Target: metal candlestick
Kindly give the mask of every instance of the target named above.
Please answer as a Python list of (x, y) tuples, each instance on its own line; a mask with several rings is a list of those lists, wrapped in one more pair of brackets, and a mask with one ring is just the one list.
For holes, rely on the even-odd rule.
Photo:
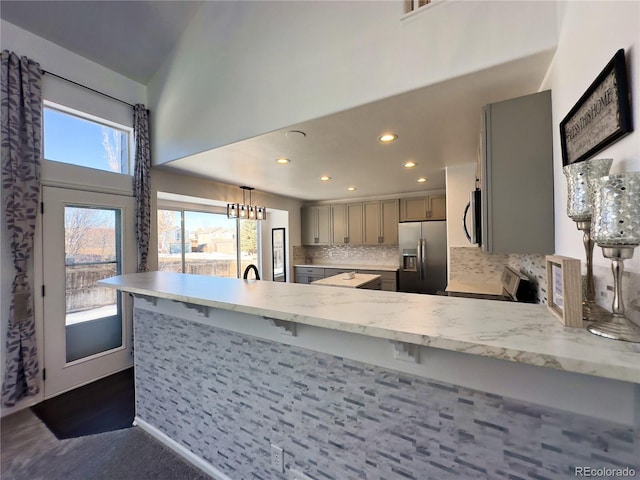
[(597, 322), (602, 322), (611, 320), (612, 314), (597, 304), (595, 300), (595, 288), (593, 272), (593, 255), (595, 243), (592, 238), (591, 233), (591, 219), (584, 221), (576, 221), (577, 229), (583, 232), (583, 242), (585, 250), (586, 260), (586, 286), (582, 303), (583, 307), (583, 321)]
[(597, 304), (595, 300), (595, 290), (593, 272), (593, 258), (594, 242), (591, 236), (591, 223), (595, 184), (596, 180), (608, 174), (612, 163), (614, 159), (594, 159), (567, 165), (562, 169), (567, 179), (568, 192), (567, 199), (567, 215), (576, 222), (577, 228), (583, 232), (583, 241), (586, 259), (586, 289), (583, 300), (583, 321), (606, 321), (611, 319), (611, 314)]
[(600, 322), (591, 324), (586, 328), (593, 334), (616, 340), (622, 340), (636, 343), (640, 343), (640, 327), (625, 317), (625, 309), (622, 294), (622, 281), (624, 269), (624, 260), (632, 258), (633, 254), (633, 247), (602, 247), (604, 257), (612, 259), (612, 269), (614, 281), (614, 294), (612, 306), (612, 316), (610, 321)]
[(611, 259), (614, 284), (614, 294), (612, 308), (613, 315), (610, 322), (599, 322), (589, 325), (588, 329), (591, 333), (611, 339), (640, 343), (640, 327), (626, 317), (624, 304), (622, 296), (622, 283), (624, 268), (624, 260), (632, 258), (634, 248), (640, 244), (640, 172), (605, 176), (599, 180), (595, 198), (592, 231), (593, 238), (602, 249), (604, 257)]

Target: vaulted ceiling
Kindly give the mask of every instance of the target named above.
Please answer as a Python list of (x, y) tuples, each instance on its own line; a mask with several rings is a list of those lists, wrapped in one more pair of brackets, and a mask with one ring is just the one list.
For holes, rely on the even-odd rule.
[[(484, 104), (534, 92), (538, 89), (550, 64), (553, 52), (545, 52), (486, 70), (326, 117), (294, 125), (247, 140), (170, 162), (164, 167), (236, 185), (249, 185), (257, 189), (307, 200), (322, 200), (376, 196), (445, 188), (445, 166), (473, 162), (477, 159), (479, 144), (481, 109)], [(202, 3), (194, 1), (2, 1), (0, 5), (0, 16), (7, 21), (143, 84), (147, 84), (175, 45)], [(390, 145), (380, 145), (377, 135), (389, 130), (399, 135), (398, 140)], [(274, 163), (278, 157), (288, 157), (292, 162), (283, 166)], [(403, 164), (410, 160), (418, 164), (413, 169), (404, 168)], [(286, 134), (292, 130), (303, 131), (307, 136)], [(330, 175), (331, 181), (319, 182), (320, 175)], [(417, 183), (419, 177), (428, 178), (427, 182)], [(358, 189), (348, 193), (348, 186)]]

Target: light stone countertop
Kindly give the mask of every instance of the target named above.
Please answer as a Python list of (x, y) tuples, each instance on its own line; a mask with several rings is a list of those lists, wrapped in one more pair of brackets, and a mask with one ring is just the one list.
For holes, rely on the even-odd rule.
[(502, 283), (500, 281), (474, 282), (468, 282), (457, 280), (450, 280), (445, 290), (449, 292), (457, 292), (477, 294), (502, 295), (504, 290)]
[(101, 285), (140, 295), (162, 298), (256, 315), (261, 315), (292, 322), (476, 355), (491, 357), (526, 364), (636, 383), (640, 384), (640, 345), (597, 337), (582, 329), (565, 329), (544, 305), (359, 289), (338, 289), (324, 286), (212, 277), (165, 272), (148, 272), (123, 275), (100, 281)]
[(349, 264), (328, 264), (323, 263), (319, 264), (296, 264), (292, 266), (297, 267), (304, 267), (327, 268), (339, 269), (358, 270), (391, 271), (392, 272), (397, 271), (399, 267), (398, 266), (378, 265)]
[(344, 278), (344, 274), (340, 274), (311, 282), (314, 285), (319, 285), (343, 287), (357, 288), (381, 278), (381, 275), (355, 273), (354, 278), (348, 279)]

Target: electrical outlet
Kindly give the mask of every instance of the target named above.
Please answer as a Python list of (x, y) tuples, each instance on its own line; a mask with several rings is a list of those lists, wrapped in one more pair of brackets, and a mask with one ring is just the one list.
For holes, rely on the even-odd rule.
[(294, 469), (290, 469), (289, 472), (289, 480), (313, 480), (312, 478), (299, 471)]
[(282, 448), (274, 444), (271, 444), (271, 464), (273, 469), (281, 473), (285, 472), (284, 471), (284, 452)]

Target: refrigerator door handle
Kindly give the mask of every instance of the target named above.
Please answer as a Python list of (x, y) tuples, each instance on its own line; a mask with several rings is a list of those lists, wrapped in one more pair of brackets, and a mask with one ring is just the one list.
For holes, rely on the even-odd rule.
[(421, 260), (422, 258), (421, 267), (421, 280), (425, 280), (426, 278), (426, 253), (427, 244), (426, 239), (422, 238), (421, 241)]
[(421, 250), (422, 243), (422, 239), (421, 237), (418, 241), (416, 252), (417, 257), (416, 259), (418, 275), (419, 278), (422, 282), (423, 276), (423, 272), (422, 268), (423, 264), (422, 249)]

